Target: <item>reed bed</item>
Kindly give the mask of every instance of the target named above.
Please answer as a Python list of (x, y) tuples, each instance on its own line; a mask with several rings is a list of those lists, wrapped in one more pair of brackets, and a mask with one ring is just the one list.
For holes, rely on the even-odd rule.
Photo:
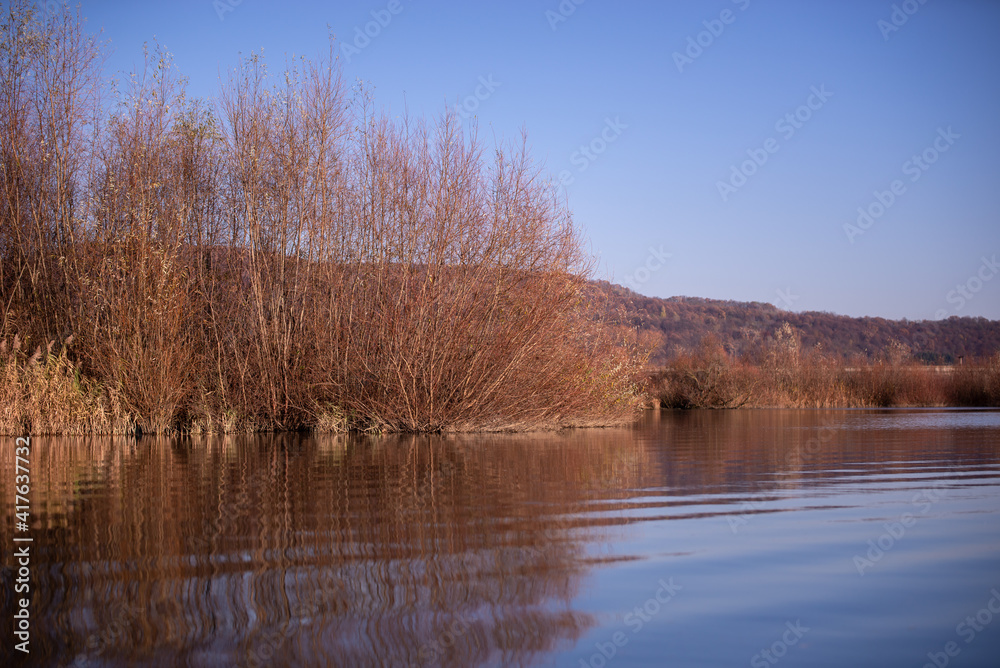
[(817, 353), (801, 355), (796, 347), (779, 346), (763, 359), (743, 359), (729, 354), (710, 339), (698, 351), (676, 357), (666, 368), (650, 373), (645, 388), (654, 402), (668, 408), (721, 408), (754, 407), (817, 408), (828, 407), (995, 407), (1000, 406), (1000, 355), (950, 367), (935, 367), (924, 365), (900, 355), (880, 360), (856, 359), (844, 361)]
[(134, 425), (115, 394), (107, 391), (86, 378), (82, 378), (67, 353), (71, 338), (56, 349), (54, 340), (43, 346), (39, 345), (29, 354), (29, 347), (16, 335), (11, 339), (0, 339), (0, 435), (19, 435), (35, 433), (59, 434), (104, 433), (120, 434), (134, 431)]

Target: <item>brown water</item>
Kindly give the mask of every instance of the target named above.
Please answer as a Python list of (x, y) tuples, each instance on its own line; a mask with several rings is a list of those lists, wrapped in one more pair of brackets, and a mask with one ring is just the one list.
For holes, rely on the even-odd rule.
[[(832, 411), (782, 410), (650, 414), (636, 428), (533, 435), (366, 437), (284, 435), (159, 439), (31, 439), (31, 530), (16, 532), (14, 507), (14, 438), (6, 439), (0, 457), (3, 522), (3, 661), (42, 665), (117, 666), (327, 665), (332, 666), (530, 665), (591, 666), (735, 665), (970, 666), (1000, 666), (1000, 411)], [(14, 651), (15, 535), (32, 537), (30, 655)]]

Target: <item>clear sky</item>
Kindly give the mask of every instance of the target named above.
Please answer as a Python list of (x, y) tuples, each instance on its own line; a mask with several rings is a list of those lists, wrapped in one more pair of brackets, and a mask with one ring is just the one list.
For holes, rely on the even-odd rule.
[(89, 31), (100, 29), (115, 50), (108, 67), (122, 71), (141, 63), (143, 42), (156, 39), (172, 53), (194, 96), (215, 96), (220, 72), (236, 64), (237, 54), (262, 49), (273, 70), (281, 70), (286, 55), (325, 55), (329, 28), (347, 49), (339, 48), (347, 80), (362, 79), (373, 86), (377, 103), (395, 113), (432, 116), (457, 103), (479, 121), (481, 136), (514, 138), (526, 127), (534, 155), (564, 186), (570, 208), (598, 258), (597, 274), (652, 296), (681, 295), (773, 303), (785, 309), (916, 319), (963, 315), (1000, 319), (1000, 90), (1000, 3), (995, 0), (725, 0), (646, 2), (599, 0), (483, 1), (377, 0), (334, 2), (239, 0), (149, 2), (81, 0)]

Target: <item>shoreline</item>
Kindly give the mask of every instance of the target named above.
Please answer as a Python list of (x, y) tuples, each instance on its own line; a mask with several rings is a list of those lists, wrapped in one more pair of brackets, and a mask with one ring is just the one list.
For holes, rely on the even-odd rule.
[(864, 362), (856, 360), (846, 363), (808, 357), (791, 361), (768, 360), (760, 364), (753, 364), (716, 352), (710, 356), (678, 358), (666, 368), (649, 372), (644, 389), (662, 408), (931, 408), (1000, 407), (1000, 355), (946, 368), (924, 366), (910, 362)]

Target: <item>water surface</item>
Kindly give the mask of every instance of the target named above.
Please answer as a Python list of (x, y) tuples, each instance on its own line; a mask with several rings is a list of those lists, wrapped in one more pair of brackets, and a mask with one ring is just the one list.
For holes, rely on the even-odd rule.
[[(567, 431), (555, 434), (397, 437), (280, 435), (167, 439), (32, 439), (32, 665), (149, 666), (278, 665), (391, 666), (551, 665), (560, 666), (847, 666), (1000, 665), (1000, 412), (954, 410), (779, 410), (652, 412), (633, 429)], [(13, 572), (13, 438), (2, 449), (4, 627), (11, 629)], [(18, 659), (5, 629), (2, 660)]]

